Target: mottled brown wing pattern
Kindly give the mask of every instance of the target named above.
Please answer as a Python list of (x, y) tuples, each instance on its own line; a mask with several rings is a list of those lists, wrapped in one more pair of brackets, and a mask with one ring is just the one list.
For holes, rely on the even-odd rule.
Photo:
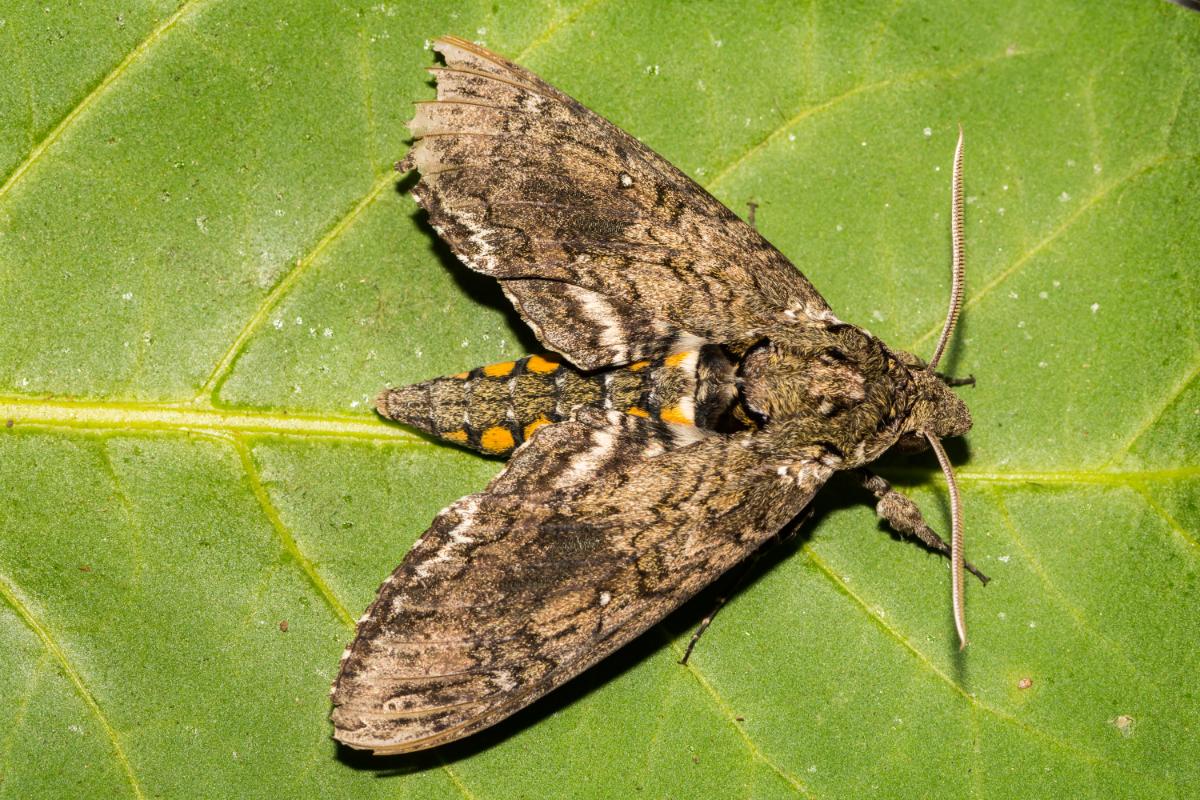
[(506, 470), (484, 492), (461, 499), (440, 514), (381, 589), (345, 655), (333, 692), (335, 735), (342, 743), (383, 753), (400, 753), (438, 745), (490, 726), (548, 692), (641, 633), (759, 546), (800, 511), (834, 469), (817, 460), (822, 449), (789, 444), (796, 437), (781, 428), (708, 438), (672, 450), (651, 422), (625, 414), (587, 410), (574, 420), (541, 429), (517, 451)]
[(653, 356), (676, 347), (678, 339), (732, 343), (753, 341), (757, 332), (782, 318), (825, 320), (833, 317), (824, 300), (798, 270), (760, 235), (689, 178), (632, 137), (523, 68), (465, 40), (448, 37), (434, 43), (447, 66), (433, 69), (437, 84), (437, 100), (421, 103), (410, 126), (416, 142), (400, 167), (419, 170), (421, 177), (413, 192), (439, 234), (468, 266), (501, 280), (505, 292), (544, 344), (586, 370)]

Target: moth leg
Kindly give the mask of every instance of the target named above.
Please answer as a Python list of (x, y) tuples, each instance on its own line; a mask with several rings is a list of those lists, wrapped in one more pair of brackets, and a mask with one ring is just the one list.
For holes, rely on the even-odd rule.
[[(924, 520), (920, 510), (910, 498), (894, 489), (885, 479), (866, 469), (858, 469), (862, 485), (877, 498), (876, 513), (894, 529), (902, 534), (916, 537), (929, 548), (945, 555), (950, 555), (950, 547)], [(969, 562), (965, 562), (964, 567), (986, 585), (990, 579)]]
[(972, 386), (976, 386), (976, 380), (974, 376), (969, 374), (964, 378), (953, 377), (939, 372), (935, 375), (940, 379), (949, 387)]
[(748, 211), (747, 222), (751, 227), (756, 229), (756, 211), (759, 204), (755, 202), (751, 202), (747, 202)]
[(685, 666), (698, 640), (711, 624), (716, 615), (727, 602), (729, 598), (737, 592), (754, 569), (761, 557), (770, 549), (794, 538), (798, 531), (812, 516), (813, 512), (811, 508), (770, 539), (754, 553), (733, 581), (729, 582), (726, 589), (719, 595), (713, 608), (702, 620), (690, 639), (683, 656), (678, 663)]

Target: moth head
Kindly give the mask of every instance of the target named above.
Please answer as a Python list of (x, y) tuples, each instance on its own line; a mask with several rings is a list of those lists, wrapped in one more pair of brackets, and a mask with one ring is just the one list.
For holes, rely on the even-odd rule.
[(941, 377), (928, 368), (911, 369), (913, 384), (913, 400), (903, 431), (895, 446), (903, 452), (917, 452), (925, 450), (930, 436), (940, 439), (965, 435), (972, 426), (971, 415), (966, 405), (951, 389)]

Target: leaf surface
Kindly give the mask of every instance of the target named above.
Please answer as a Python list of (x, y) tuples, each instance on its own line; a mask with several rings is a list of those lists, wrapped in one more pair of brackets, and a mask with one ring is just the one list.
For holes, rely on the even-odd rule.
[[(53, 6), (15, 1), (0, 11), (0, 582), (0, 796), (577, 797), (1179, 797), (1199, 794), (1200, 410), (1197, 256), (1200, 247), (1200, 16), (1165, 2), (964, 4), (766, 3), (732, 13), (724, 4), (628, 2), (371, 4), (189, 2)], [(945, 561), (886, 535), (849, 481), (830, 485), (807, 534), (762, 561), (682, 667), (674, 662), (716, 595), (701, 598), (637, 643), (495, 730), (423, 757), (378, 762), (338, 752), (329, 737), (327, 689), (356, 616), (440, 507), (483, 485), (499, 466), (379, 421), (368, 409), (378, 389), (517, 356), (534, 345), (495, 287), (452, 261), (389, 166), (405, 152), (410, 100), (429, 98), (427, 38), (464, 34), (518, 60), (660, 151), (740, 213), (754, 201), (761, 230), (806, 273), (839, 313), (898, 346), (928, 355), (942, 321), (949, 274), (949, 167), (958, 123), (967, 130), (968, 306), (948, 367), (980, 381), (965, 393), (977, 423), (954, 455), (964, 489), (969, 555), (995, 582), (967, 588), (972, 646), (956, 653)], [(946, 493), (931, 458), (883, 465), (944, 532)]]

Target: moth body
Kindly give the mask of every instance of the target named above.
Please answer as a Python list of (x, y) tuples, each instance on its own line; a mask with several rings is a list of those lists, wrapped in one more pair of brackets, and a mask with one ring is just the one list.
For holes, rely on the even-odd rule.
[(736, 394), (734, 366), (721, 348), (711, 346), (682, 350), (604, 370), (582, 371), (560, 356), (548, 353), (484, 366), (469, 371), (383, 391), (375, 401), (380, 414), (446, 440), (490, 455), (507, 456), (542, 426), (573, 418), (581, 409), (616, 410), (662, 424), (664, 431), (681, 440), (693, 438), (697, 429), (712, 429), (730, 414)]
[(531, 356), (383, 392), (377, 402), (380, 413), (461, 445), (511, 459), (486, 488), (443, 509), (381, 587), (342, 660), (332, 691), (334, 736), (348, 746), (389, 754), (425, 749), (467, 736), (508, 717), (643, 633), (795, 521), (835, 470), (857, 469), (892, 526), (955, 558), (954, 615), (963, 643), (961, 512), (952, 480), (953, 550), (926, 525), (915, 505), (863, 467), (891, 447), (930, 447), (953, 478), (940, 438), (966, 433), (971, 415), (932, 370), (943, 352), (961, 300), (961, 148), (955, 166), (955, 284), (947, 325), (929, 366), (839, 319), (807, 278), (754, 229), (652, 150), (529, 71), (466, 40), (444, 36), (433, 45), (446, 64), (433, 69), (438, 98), (420, 104), (410, 127), (415, 143), (397, 168), (421, 173), (412, 191), (434, 230), (467, 266), (494, 278), (550, 355)]

